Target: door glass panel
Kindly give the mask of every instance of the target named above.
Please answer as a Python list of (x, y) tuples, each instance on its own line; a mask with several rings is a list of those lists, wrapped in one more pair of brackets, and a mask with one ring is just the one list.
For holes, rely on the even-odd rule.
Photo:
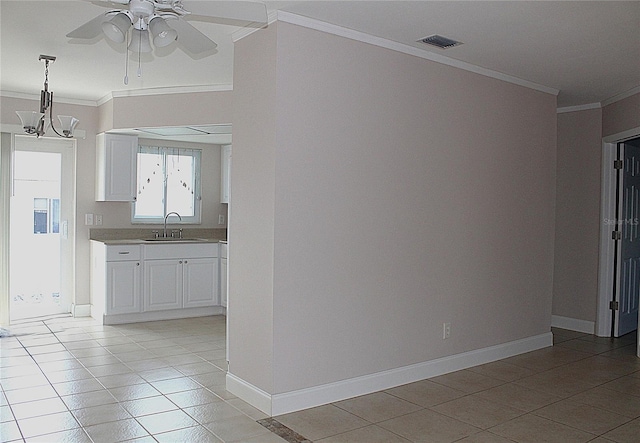
[(61, 303), (61, 258), (60, 213), (62, 154), (53, 152), (40, 152), (16, 150), (14, 154), (14, 194), (10, 200), (10, 313), (11, 321), (61, 313), (69, 311), (68, 303)]

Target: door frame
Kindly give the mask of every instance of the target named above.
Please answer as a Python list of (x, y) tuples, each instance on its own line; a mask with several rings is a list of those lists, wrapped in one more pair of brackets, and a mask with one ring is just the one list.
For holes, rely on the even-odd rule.
[[(10, 252), (9, 248), (10, 238), (10, 200), (13, 190), (13, 154), (16, 148), (16, 137), (30, 137), (12, 130), (5, 132), (9, 125), (2, 125), (2, 143), (1, 147), (2, 157), (1, 167), (3, 172), (0, 200), (0, 207), (2, 211), (0, 244), (2, 245), (2, 256), (0, 262), (0, 301), (0, 324), (10, 326), (10, 301), (9, 262)], [(66, 226), (60, 228), (66, 230), (67, 243), (64, 247), (71, 262), (66, 271), (61, 273), (61, 285), (67, 290), (71, 313), (74, 313), (76, 290), (75, 278), (76, 266), (76, 193), (77, 142), (75, 138), (64, 139), (44, 136), (51, 139), (54, 144), (61, 145), (60, 151), (63, 156), (63, 164), (65, 157), (69, 157), (71, 172), (68, 176), (62, 178), (69, 181), (70, 197), (70, 209)], [(63, 152), (68, 148), (69, 152)]]
[[(609, 307), (614, 279), (614, 243), (611, 236), (616, 224), (609, 221), (617, 219), (616, 208), (616, 175), (613, 166), (613, 162), (616, 158), (616, 152), (617, 144), (624, 141), (640, 137), (640, 126), (632, 129), (608, 136), (603, 138), (602, 143), (601, 203), (598, 282), (597, 311), (595, 330), (596, 335), (602, 337), (611, 337), (612, 317)], [(640, 327), (638, 331), (640, 336)]]

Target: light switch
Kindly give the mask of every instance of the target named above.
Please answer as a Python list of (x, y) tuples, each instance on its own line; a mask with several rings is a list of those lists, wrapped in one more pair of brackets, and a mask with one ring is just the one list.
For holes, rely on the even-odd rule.
[(85, 214), (85, 225), (89, 226), (94, 224), (94, 215), (92, 214)]

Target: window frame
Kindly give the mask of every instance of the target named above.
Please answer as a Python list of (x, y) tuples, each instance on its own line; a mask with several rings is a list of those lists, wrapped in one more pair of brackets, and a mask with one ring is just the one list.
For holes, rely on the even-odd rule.
[[(173, 155), (186, 155), (190, 156), (194, 159), (193, 170), (194, 170), (193, 177), (194, 181), (193, 188), (193, 205), (194, 211), (193, 215), (188, 215), (180, 214), (181, 220), (174, 216), (171, 217), (171, 225), (181, 224), (185, 225), (194, 224), (201, 224), (202, 203), (201, 184), (202, 162), (202, 149), (178, 147), (145, 145), (139, 144), (136, 155), (139, 163), (139, 155), (146, 152), (151, 154), (155, 151), (163, 156), (162, 175), (163, 173), (163, 215), (151, 217), (136, 216), (136, 210), (137, 198), (131, 203), (131, 224), (163, 224), (167, 213), (174, 211), (167, 208), (167, 170), (166, 165), (168, 156)], [(140, 192), (139, 168), (136, 171), (136, 197)]]

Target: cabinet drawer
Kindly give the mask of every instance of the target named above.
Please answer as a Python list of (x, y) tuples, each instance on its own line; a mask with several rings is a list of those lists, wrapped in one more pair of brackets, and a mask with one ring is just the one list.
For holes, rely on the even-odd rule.
[(107, 248), (106, 261), (123, 261), (140, 260), (141, 256), (140, 247), (139, 245), (108, 245)]

